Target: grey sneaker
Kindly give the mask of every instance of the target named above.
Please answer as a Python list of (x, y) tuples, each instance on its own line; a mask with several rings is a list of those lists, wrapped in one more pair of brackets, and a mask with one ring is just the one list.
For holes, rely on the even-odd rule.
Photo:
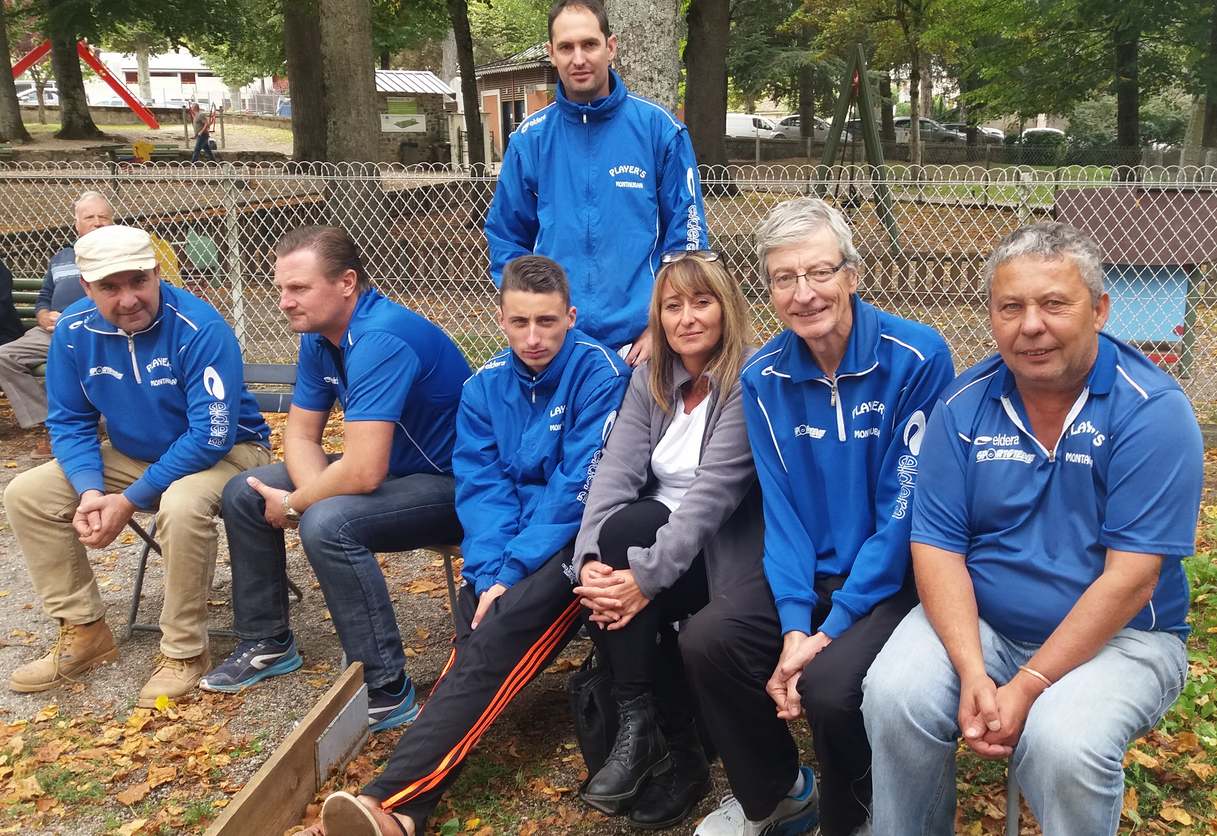
[(785, 796), (768, 817), (760, 821), (750, 821), (745, 815), (739, 802), (732, 796), (726, 796), (721, 806), (709, 814), (697, 827), (694, 836), (803, 836), (818, 824), (818, 789), (813, 771), (809, 767), (801, 766), (804, 782), (803, 791), (799, 797)]

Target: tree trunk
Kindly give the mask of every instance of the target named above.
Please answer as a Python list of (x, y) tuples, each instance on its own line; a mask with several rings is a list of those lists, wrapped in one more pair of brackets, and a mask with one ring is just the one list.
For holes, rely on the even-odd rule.
[(922, 115), (933, 118), (933, 92), (932, 63), (930, 55), (926, 52), (922, 52), (921, 56), (920, 77), (920, 98)]
[(13, 141), (28, 142), (32, 140), (24, 126), (12, 74), (6, 69), (12, 66), (10, 48), (7, 31), (7, 22), (4, 16), (0, 15), (0, 121), (0, 141)]
[(798, 76), (800, 135), (803, 139), (814, 139), (815, 98), (816, 94), (815, 69), (812, 65), (804, 65), (799, 68)]
[(322, 76), (326, 102), (326, 158), (330, 161), (363, 162), (378, 161), (380, 129), (376, 91), (371, 21), (371, 0), (319, 0)]
[(921, 108), (920, 93), (921, 71), (921, 60), (920, 49), (913, 47), (910, 65), (910, 117), (908, 137), (910, 167), (919, 167), (922, 163), (922, 148), (920, 126)]
[(1113, 32), (1115, 67), (1115, 79), (1117, 106), (1117, 164), (1127, 166), (1137, 165), (1140, 160), (1138, 56), (1140, 32), (1135, 23), (1120, 26)]
[(617, 69), (630, 91), (654, 100), (674, 113), (677, 106), (680, 56), (679, 47), (682, 35), (679, 11), (680, 3), (675, 0), (612, 0), (607, 4), (610, 23), (618, 38)]
[(881, 101), (880, 108), (880, 124), (881, 139), (886, 142), (895, 142), (894, 110), (894, 101), (892, 91), (892, 81), (890, 71), (885, 71), (880, 76), (879, 89)]
[(153, 97), (150, 78), (149, 57), (149, 50), (147, 45), (141, 43), (136, 50), (136, 56), (138, 77), (139, 93), (140, 97), (146, 102), (151, 101)]
[(52, 67), (57, 82), (61, 128), (54, 136), (60, 139), (100, 139), (106, 137), (96, 126), (89, 113), (77, 49), (78, 35), (70, 23), (69, 10), (75, 0), (47, 0), (47, 25), (51, 48)]
[(684, 55), (687, 78), (698, 80), (686, 86), (685, 119), (697, 160), (703, 166), (727, 166), (725, 135), (727, 96), (727, 73), (726, 58), (730, 24), (730, 0), (691, 0), (687, 13), (688, 39)]
[(242, 112), (244, 110), (241, 93), (241, 88), (238, 86), (229, 86), (228, 89), (229, 100), (228, 111)]
[(474, 67), (473, 46), (466, 0), (446, 0), (455, 43), (461, 84), (462, 105), (464, 110), (467, 145), (471, 166), (476, 173), (482, 171), (489, 160), (484, 141), (480, 109), (481, 103)]
[(446, 83), (451, 83), (459, 74), (458, 57), (454, 30), (450, 26), (441, 45), (441, 79)]
[(312, 0), (284, 0), (284, 38), (288, 77), (290, 81), (293, 145), (293, 157), (300, 161), (320, 161), (327, 159), (326, 132), (326, 103), (319, 56), (321, 51), (319, 23), (316, 3)]
[(1217, 3), (1215, 1), (1211, 18), (1207, 53), (1205, 62), (1207, 71), (1206, 76), (1205, 109), (1201, 145), (1207, 148), (1217, 147)]

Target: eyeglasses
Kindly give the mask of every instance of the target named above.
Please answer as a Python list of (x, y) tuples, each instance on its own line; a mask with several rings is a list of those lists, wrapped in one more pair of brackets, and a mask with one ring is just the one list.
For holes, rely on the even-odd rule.
[(720, 254), (713, 250), (693, 250), (679, 249), (662, 252), (660, 260), (662, 264), (669, 264), (678, 262), (689, 257), (693, 257), (704, 262), (715, 262), (720, 260)]
[(834, 267), (823, 267), (797, 274), (793, 273), (785, 273), (768, 276), (772, 288), (782, 291), (787, 291), (795, 288), (800, 279), (805, 279), (809, 285), (828, 283), (847, 265), (847, 259), (844, 259)]

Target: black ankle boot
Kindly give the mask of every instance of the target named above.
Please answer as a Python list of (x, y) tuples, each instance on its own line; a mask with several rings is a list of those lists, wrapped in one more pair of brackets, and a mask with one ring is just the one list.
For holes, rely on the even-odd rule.
[(687, 818), (710, 789), (709, 766), (694, 722), (670, 733), (669, 741), (673, 766), (663, 774), (652, 778), (638, 795), (629, 816), (630, 824), (642, 829), (661, 829), (675, 826)]
[(648, 777), (668, 770), (671, 764), (668, 746), (660, 727), (652, 696), (648, 693), (618, 704), (618, 732), (613, 746), (603, 766), (587, 782), (580, 794), (589, 805), (609, 815), (619, 815), (627, 809), (641, 790)]

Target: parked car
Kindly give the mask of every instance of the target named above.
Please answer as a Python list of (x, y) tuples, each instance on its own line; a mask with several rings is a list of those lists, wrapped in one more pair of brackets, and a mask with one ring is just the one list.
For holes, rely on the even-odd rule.
[(787, 132), (782, 130), (775, 122), (767, 117), (752, 114), (727, 112), (726, 117), (725, 133), (728, 138), (741, 138), (782, 139), (786, 137)]
[[(949, 130), (939, 123), (931, 119), (920, 117), (920, 132), (922, 141), (928, 143), (960, 143), (964, 141), (963, 137), (953, 131)], [(896, 117), (894, 121), (896, 139), (897, 143), (908, 143), (911, 117)]]
[[(20, 94), (17, 98), (20, 105), (32, 105), (36, 106), (38, 103), (37, 91), (31, 88)], [(43, 102), (45, 106), (57, 106), (59, 103), (58, 93), (56, 88), (46, 87), (43, 92)]]
[[(778, 122), (778, 126), (790, 138), (800, 138), (801, 117), (797, 114), (791, 114)], [(815, 141), (825, 141), (831, 127), (830, 123), (821, 117), (815, 116), (812, 137)], [(856, 134), (847, 126), (842, 134), (845, 141), (852, 141)]]
[(1029, 128), (1023, 131), (1019, 138), (1020, 144), (1054, 144), (1058, 142), (1064, 143), (1066, 139), (1066, 135), (1064, 131), (1059, 129), (1048, 127), (1040, 128)]
[[(978, 135), (976, 140), (981, 144), (999, 144), (1003, 142), (1005, 137), (1004, 132), (999, 129), (983, 126), (977, 126)], [(966, 140), (969, 126), (967, 123), (951, 122), (953, 123), (943, 123), (943, 127), (959, 134)]]

